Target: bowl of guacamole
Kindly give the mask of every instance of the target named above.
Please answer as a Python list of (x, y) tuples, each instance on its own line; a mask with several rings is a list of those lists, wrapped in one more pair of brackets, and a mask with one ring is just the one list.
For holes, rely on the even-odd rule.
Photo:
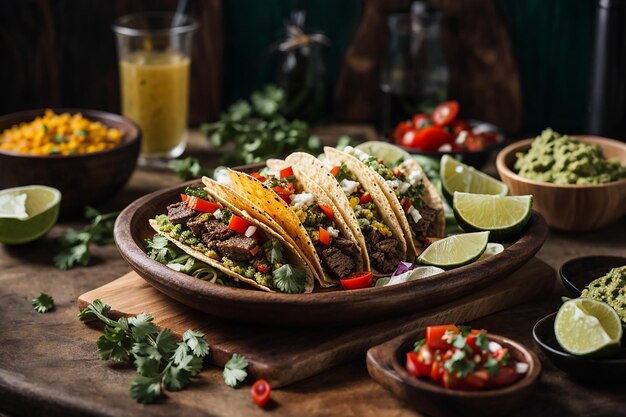
[(593, 136), (571, 136), (558, 133), (548, 128), (536, 137), (511, 144), (498, 153), (496, 164), (498, 173), (513, 195), (533, 194), (535, 207), (553, 229), (571, 231), (582, 231), (599, 229), (615, 221), (626, 214), (626, 143), (611, 139)]

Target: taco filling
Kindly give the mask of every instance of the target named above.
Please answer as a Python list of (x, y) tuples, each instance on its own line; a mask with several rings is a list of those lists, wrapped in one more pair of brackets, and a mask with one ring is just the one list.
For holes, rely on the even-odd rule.
[(375, 269), (383, 273), (393, 272), (402, 258), (400, 242), (394, 236), (389, 226), (385, 224), (370, 194), (365, 191), (355, 175), (343, 163), (338, 167), (334, 167), (332, 172), (345, 193), (357, 219), (359, 227), (364, 236), (369, 256)]
[(264, 232), (243, 218), (234, 214), (231, 210), (209, 200), (209, 195), (203, 188), (188, 188), (181, 195), (182, 201), (167, 206), (167, 215), (158, 215), (155, 219), (161, 232), (221, 263), (232, 272), (254, 281), (258, 284), (278, 291), (292, 293), (301, 293), (305, 291), (306, 274), (304, 270), (295, 267), (286, 262), (281, 242), (276, 238), (266, 236)]
[(424, 199), (426, 188), (422, 180), (422, 173), (412, 170), (408, 175), (404, 173), (410, 170), (403, 163), (392, 169), (385, 165), (383, 161), (360, 150), (350, 147), (346, 147), (345, 152), (355, 157), (379, 174), (385, 181), (388, 186), (393, 190), (405, 214), (414, 239), (423, 245), (427, 236), (437, 236), (436, 223), (438, 216), (438, 211), (425, 204)]
[(319, 256), (326, 271), (335, 278), (340, 279), (346, 277), (357, 270), (355, 259), (360, 256), (356, 243), (349, 239), (341, 237), (334, 218), (333, 208), (318, 204), (314, 195), (303, 191), (296, 179), (291, 168), (286, 168), (279, 173), (273, 172), (266, 168), (259, 173), (251, 174), (267, 187), (277, 193), (289, 206), (301, 222), (313, 244)]

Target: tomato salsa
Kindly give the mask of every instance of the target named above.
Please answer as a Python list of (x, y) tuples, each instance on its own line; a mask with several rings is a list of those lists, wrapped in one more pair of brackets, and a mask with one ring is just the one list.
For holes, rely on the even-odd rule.
[(499, 388), (511, 385), (521, 378), (528, 368), (527, 364), (515, 362), (510, 356), (508, 349), (489, 339), (486, 331), (473, 329), (468, 326), (448, 324), (446, 325), (430, 326), (426, 328), (426, 337), (416, 342), (412, 351), (406, 353), (406, 369), (409, 374), (418, 378), (423, 378), (449, 389), (470, 390), (481, 390)]

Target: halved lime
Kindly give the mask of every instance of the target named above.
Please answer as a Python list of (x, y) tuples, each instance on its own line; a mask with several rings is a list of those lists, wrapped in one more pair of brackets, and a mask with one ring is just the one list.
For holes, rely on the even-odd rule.
[(18, 244), (30, 242), (46, 234), (54, 225), (58, 218), (61, 195), (60, 191), (54, 188), (40, 185), (32, 185), (7, 189), (0, 191), (0, 242), (7, 244)]
[(452, 205), (453, 196), (455, 191), (478, 194), (501, 195), (508, 195), (508, 187), (504, 183), (493, 178), (471, 167), (460, 162), (448, 155), (444, 155), (441, 160), (440, 171), (442, 186), (442, 192), (447, 201)]
[(531, 218), (533, 195), (517, 196), (508, 196), (464, 193), (456, 191), (453, 198), (453, 209), (456, 220), (464, 231), (491, 231), (490, 238), (495, 241), (505, 241), (519, 234)]
[(475, 261), (482, 255), (487, 246), (489, 235), (488, 231), (481, 232), (469, 233), (454, 235), (434, 242), (426, 248), (418, 258), (418, 262), (422, 264), (435, 266), (447, 270), (465, 265)]
[(622, 334), (622, 323), (617, 313), (606, 303), (588, 298), (577, 298), (563, 303), (556, 316), (554, 327), (555, 335), (558, 342), (564, 350), (574, 355), (589, 357), (610, 357), (619, 351)]
[(356, 145), (355, 148), (367, 153), (380, 159), (384, 160), (385, 164), (390, 166), (394, 166), (407, 159), (412, 158), (410, 154), (401, 148), (387, 142), (377, 141), (368, 141)]

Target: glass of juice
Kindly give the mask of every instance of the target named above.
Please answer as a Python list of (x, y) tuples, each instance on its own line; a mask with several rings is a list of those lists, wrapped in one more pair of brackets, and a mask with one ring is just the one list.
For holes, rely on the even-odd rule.
[(113, 27), (117, 40), (120, 74), (121, 101), (122, 113), (139, 124), (143, 133), (139, 163), (145, 166), (158, 165), (164, 160), (177, 157), (184, 151), (187, 140), (187, 127), (189, 92), (189, 74), (193, 33), (197, 28), (197, 23), (187, 15), (181, 14), (156, 12), (123, 16), (115, 21)]

